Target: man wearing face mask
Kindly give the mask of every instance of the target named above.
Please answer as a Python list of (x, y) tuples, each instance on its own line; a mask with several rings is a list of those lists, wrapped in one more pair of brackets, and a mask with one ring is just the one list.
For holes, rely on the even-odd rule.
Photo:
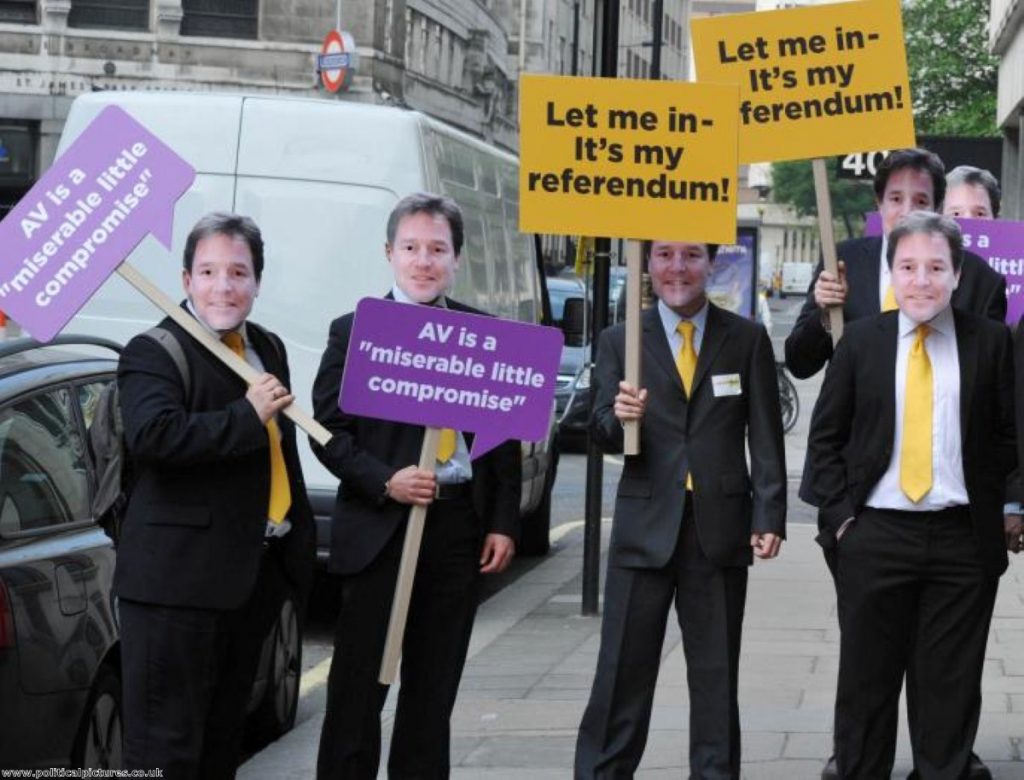
[(942, 204), (942, 212), (945, 216), (978, 219), (996, 219), (999, 215), (1001, 199), (1001, 189), (995, 176), (989, 171), (969, 165), (960, 165), (946, 175), (946, 192)]
[(159, 325), (178, 341), (188, 367), (189, 386), (170, 352), (147, 334), (132, 339), (120, 358), (118, 377), (126, 446), (135, 477), (119, 542), (114, 587), (119, 600), (124, 695), (125, 763), (128, 769), (162, 769), (164, 778), (234, 778), (247, 705), (261, 644), (290, 588), (303, 600), (311, 584), (315, 552), (313, 522), (296, 450), (294, 425), (279, 412), (292, 402), (285, 349), (279, 338), (247, 321), (259, 290), (264, 260), (261, 233), (251, 218), (212, 212), (197, 223), (185, 242), (183, 278), (188, 312), (263, 374), (250, 387), (168, 317)]
[(1007, 326), (952, 307), (951, 301), (961, 275), (962, 237), (954, 221), (930, 212), (914, 212), (891, 232), (887, 253), (898, 310), (853, 322), (837, 346), (813, 414), (800, 498), (819, 508), (820, 544), (832, 553), (835, 563), (841, 642), (835, 722), (836, 776), (843, 778), (888, 778), (894, 759), (900, 690), (905, 676), (915, 773), (921, 779), (990, 776), (971, 754), (981, 711), (980, 685), (985, 646), (999, 577), (1008, 565), (1001, 525), (1005, 478), (1016, 462), (1012, 346)]
[[(422, 426), (351, 416), (339, 410), (338, 398), (353, 321), (352, 313), (334, 320), (313, 390), (314, 415), (334, 436), (326, 447), (313, 446), (318, 458), (341, 480), (332, 520), (329, 570), (341, 576), (341, 600), (317, 765), (318, 778), (376, 778), (381, 752), (381, 713), (388, 690), (378, 678), (407, 520), (412, 505), (429, 506), (402, 647), (401, 682), (387, 767), (389, 778), (444, 778), (449, 775), (450, 716), (454, 706), (475, 615), (480, 575), (504, 571), (515, 551), (521, 488), (520, 443), (511, 440), (470, 462), (471, 434), (445, 429), (441, 434), (435, 471), (418, 468), (424, 433)], [(409, 305), (430, 305), (480, 314), (448, 297), (459, 265), (464, 226), (459, 208), (450, 198), (419, 192), (401, 199), (389, 215), (385, 253), (395, 280), (387, 298)]]
[(593, 435), (605, 452), (622, 453), (624, 422), (640, 423), (641, 454), (626, 457), (616, 499), (609, 554), (600, 649), (592, 691), (580, 726), (575, 755), (576, 780), (633, 777), (645, 748), (668, 614), (674, 606), (683, 641), (690, 694), (689, 777), (705, 780), (740, 777), (740, 727), (737, 694), (740, 642), (749, 567), (755, 558), (774, 559), (785, 537), (786, 475), (781, 415), (772, 346), (765, 328), (714, 305), (706, 297), (716, 246), (701, 243), (656, 240), (649, 246), (648, 268), (657, 304), (642, 314), (642, 377), (639, 389), (624, 380), (625, 336), (623, 324), (608, 329), (601, 335), (594, 377)]
[[(839, 262), (838, 277), (825, 270), (820, 262), (798, 318), (785, 343), (786, 366), (797, 378), (809, 378), (825, 366), (833, 353), (832, 336), (827, 330), (828, 306), (843, 306), (844, 322), (848, 323), (864, 317), (895, 309), (885, 252), (888, 236), (909, 212), (920, 209), (935, 210), (944, 200), (946, 184), (943, 162), (934, 153), (922, 149), (903, 149), (892, 151), (878, 167), (874, 181), (876, 203), (882, 219), (883, 236), (849, 239), (836, 246)], [(952, 306), (1002, 322), (1006, 314), (1006, 287), (1004, 278), (976, 255), (965, 251), (960, 284), (953, 296)]]

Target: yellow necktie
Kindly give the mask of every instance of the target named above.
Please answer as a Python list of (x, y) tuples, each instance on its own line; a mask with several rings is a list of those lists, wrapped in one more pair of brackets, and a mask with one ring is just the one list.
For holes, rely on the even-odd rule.
[[(270, 455), (271, 481), (267, 517), (272, 523), (279, 524), (284, 520), (291, 505), (291, 492), (281, 444), (281, 434), (273, 416), (266, 424)], [(231, 350), (244, 359), (244, 347), (242, 338), (239, 333), (233, 331), (222, 335), (222, 340)]]
[(682, 339), (680, 350), (676, 358), (676, 366), (688, 398), (690, 396), (697, 362), (697, 355), (694, 343), (694, 325), (692, 321), (681, 320), (676, 329)]
[(912, 502), (917, 503), (931, 489), (933, 482), (932, 457), (933, 403), (933, 373), (925, 342), (931, 329), (926, 325), (919, 325), (914, 343), (909, 354), (905, 389), (903, 431), (900, 467), (900, 487)]
[[(676, 366), (688, 398), (690, 397), (697, 363), (697, 355), (694, 343), (694, 325), (692, 321), (682, 319), (678, 324), (676, 329), (682, 340), (679, 352), (676, 358)], [(686, 489), (693, 491), (692, 475), (688, 472), (686, 476)]]
[(893, 286), (890, 284), (887, 290), (882, 304), (881, 311), (886, 312), (896, 310), (898, 306), (895, 298)]
[(441, 463), (447, 463), (453, 456), (456, 450), (456, 432), (450, 428), (441, 429), (438, 445), (437, 460)]

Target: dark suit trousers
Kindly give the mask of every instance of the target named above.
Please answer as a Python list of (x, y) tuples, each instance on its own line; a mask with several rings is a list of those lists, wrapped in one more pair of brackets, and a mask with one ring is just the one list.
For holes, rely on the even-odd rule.
[(906, 674), (910, 731), (915, 767), (922, 780), (954, 780), (964, 775), (978, 728), (981, 704), (980, 685), (985, 648), (998, 582), (981, 564), (968, 511), (964, 508), (920, 513), (866, 508), (846, 531), (838, 545), (837, 585), (841, 633), (841, 648), (835, 720), (836, 760), (842, 778), (888, 778), (894, 761), (900, 691)]
[(668, 615), (674, 597), (678, 622), (682, 633), (690, 701), (690, 777), (695, 778), (740, 778), (740, 732), (737, 695), (739, 652), (748, 571), (746, 567), (722, 568), (710, 562), (702, 552), (688, 504), (674, 554), (662, 569), (630, 569), (608, 565), (600, 650), (592, 692), (580, 728), (576, 747), (575, 776), (579, 780), (595, 778), (631, 778), (639, 765), (646, 742)]
[[(467, 652), (477, 603), (481, 541), (480, 524), (468, 497), (433, 503), (428, 511), (403, 643), (400, 686), (388, 765), (388, 777), (432, 779), (449, 777), (450, 721)], [(317, 777), (322, 779), (371, 780), (377, 776), (381, 747), (381, 712), (388, 690), (378, 679), (405, 531), (399, 530), (368, 568), (342, 578), (342, 596), (318, 758)]]
[(246, 709), (257, 667), (261, 643), (281, 603), (283, 579), (275, 556), (264, 554), (255, 590), (245, 605), (234, 611), (165, 606), (120, 599), (118, 606), (121, 635), (126, 769), (161, 769), (168, 780), (199, 778), (218, 780), (234, 777), (239, 761)]

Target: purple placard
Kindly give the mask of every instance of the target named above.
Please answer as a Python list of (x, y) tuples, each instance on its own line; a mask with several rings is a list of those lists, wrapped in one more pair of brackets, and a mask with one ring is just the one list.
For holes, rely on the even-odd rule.
[(104, 109), (0, 224), (0, 246), (4, 247), (0, 264), (0, 309), (14, 317), (37, 341), (52, 340), (149, 231), (170, 250), (175, 202), (190, 186), (195, 176), (194, 168), (119, 107)]
[(339, 398), (340, 409), (349, 414), (476, 433), (470, 456), (475, 459), (509, 438), (536, 442), (547, 437), (552, 416), (555, 385), (564, 336), (558, 329), (426, 306), (399, 303), (382, 299), (364, 298), (357, 305)]
[[(1015, 325), (1024, 313), (1024, 222), (997, 219), (991, 220), (956, 218), (964, 237), (964, 248), (984, 259), (991, 267), (1006, 278), (1007, 308), (1006, 323)], [(882, 229), (880, 215), (875, 211), (866, 216), (865, 235), (881, 235)]]

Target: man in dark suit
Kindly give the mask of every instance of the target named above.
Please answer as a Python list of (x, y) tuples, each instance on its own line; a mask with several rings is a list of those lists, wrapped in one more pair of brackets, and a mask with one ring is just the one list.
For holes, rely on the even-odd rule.
[(835, 554), (841, 647), (835, 721), (836, 769), (841, 778), (888, 778), (893, 764), (900, 688), (906, 674), (911, 738), (916, 776), (925, 779), (967, 777), (981, 708), (980, 683), (986, 639), (999, 577), (1007, 566), (1002, 517), (1005, 478), (1016, 462), (1012, 346), (1007, 326), (950, 306), (962, 262), (962, 238), (954, 221), (929, 212), (911, 213), (890, 235), (888, 257), (898, 310), (853, 322), (838, 345), (813, 415), (800, 498), (820, 508), (820, 543)]
[(134, 337), (121, 355), (118, 376), (126, 444), (136, 479), (126, 512), (117, 557), (115, 591), (119, 599), (124, 695), (125, 761), (128, 768), (161, 768), (165, 778), (229, 778), (235, 775), (246, 708), (262, 640), (271, 626), (289, 588), (303, 600), (311, 582), (315, 552), (313, 523), (298, 458), (293, 424), (278, 412), (292, 402), (284, 347), (278, 338), (246, 321), (258, 292), (263, 266), (263, 243), (257, 226), (248, 218), (214, 212), (199, 221), (188, 236), (184, 253), (185, 308), (215, 335), (238, 344), (248, 362), (265, 373), (250, 387), (168, 317), (160, 324), (176, 338), (188, 364), (189, 387), (168, 350), (148, 336)]
[[(441, 778), (449, 776), (450, 720), (467, 651), (476, 608), (479, 574), (503, 571), (513, 556), (521, 494), (520, 443), (511, 440), (470, 463), (471, 434), (443, 430), (435, 472), (417, 467), (425, 429), (419, 426), (351, 416), (339, 410), (338, 398), (354, 315), (349, 313), (333, 322), (313, 391), (315, 417), (335, 435), (326, 447), (313, 447), (320, 460), (341, 480), (332, 520), (330, 570), (341, 575), (341, 602), (317, 767), (319, 778), (373, 778), (377, 776), (381, 746), (380, 714), (388, 691), (378, 677), (408, 515), (413, 504), (429, 506), (403, 643), (400, 689), (387, 770), (391, 778)], [(389, 216), (385, 251), (396, 281), (388, 297), (404, 303), (442, 306), (459, 311), (480, 313), (447, 297), (458, 267), (463, 238), (462, 217), (457, 205), (448, 198), (419, 192), (400, 201)]]
[[(851, 239), (839, 243), (836, 249), (841, 268), (838, 278), (825, 270), (820, 262), (797, 321), (785, 343), (786, 366), (797, 378), (807, 378), (818, 372), (831, 359), (833, 348), (831, 336), (827, 329), (827, 306), (843, 305), (844, 322), (848, 323), (895, 307), (890, 290), (889, 273), (885, 257), (886, 238), (909, 212), (916, 209), (936, 210), (943, 201), (946, 186), (943, 163), (934, 153), (921, 149), (894, 150), (879, 166), (874, 181), (876, 201), (883, 223), (883, 236)], [(954, 307), (986, 316), (1001, 322), (1006, 316), (1006, 288), (1004, 278), (979, 257), (968, 252), (965, 256), (959, 283), (951, 301)]]
[[(777, 555), (785, 532), (786, 474), (778, 389), (771, 343), (763, 327), (709, 303), (705, 291), (716, 247), (700, 243), (657, 241), (651, 245), (647, 264), (658, 305), (642, 313), (642, 388), (624, 381), (625, 326), (620, 324), (602, 333), (594, 377), (595, 397), (591, 432), (607, 452), (622, 452), (624, 422), (640, 421), (641, 454), (626, 457), (618, 489), (610, 544), (600, 650), (592, 692), (579, 729), (574, 774), (578, 779), (631, 777), (640, 763), (646, 740), (668, 613), (673, 601), (683, 638), (691, 696), (690, 737), (690, 776), (694, 778), (739, 778), (740, 736), (737, 694), (739, 648), (749, 566), (754, 555), (767, 559)], [(745, 458), (749, 440), (750, 470)]]

